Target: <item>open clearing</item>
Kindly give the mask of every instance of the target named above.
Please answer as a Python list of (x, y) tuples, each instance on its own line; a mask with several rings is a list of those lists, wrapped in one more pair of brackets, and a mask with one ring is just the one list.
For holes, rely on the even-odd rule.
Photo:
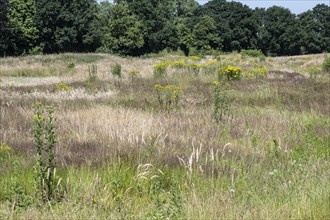
[[(59, 54), (61, 55), (33, 56), (0, 59), (0, 219), (70, 218), (111, 218), (156, 219), (169, 218), (208, 219), (326, 219), (330, 217), (330, 74), (322, 72), (321, 67), (325, 54), (287, 57), (257, 58), (233, 54), (222, 55), (218, 57), (183, 57), (171, 55), (141, 58), (125, 58), (102, 54)], [(56, 130), (57, 142), (55, 151), (58, 177), (61, 181), (60, 187), (61, 197), (57, 200), (39, 207), (34, 203), (33, 170), (35, 152), (32, 119), (36, 101), (55, 106)], [(213, 117), (214, 107), (213, 81), (218, 80), (218, 70), (229, 65), (241, 67), (243, 79), (231, 81), (230, 92), (233, 97), (229, 103), (230, 109), (217, 124)], [(172, 85), (180, 91), (180, 95), (175, 96), (169, 107), (161, 101), (155, 85)], [(112, 73), (115, 64), (121, 64), (121, 77)], [(161, 76), (154, 76), (157, 66), (166, 66)], [(13, 200), (13, 186), (21, 190)]]

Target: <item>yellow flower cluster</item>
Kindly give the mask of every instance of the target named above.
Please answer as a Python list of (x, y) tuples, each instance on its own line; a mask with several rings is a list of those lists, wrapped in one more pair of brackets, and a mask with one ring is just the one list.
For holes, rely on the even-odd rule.
[(219, 73), (219, 77), (222, 78), (224, 77), (228, 79), (226, 80), (239, 80), (241, 77), (241, 68), (237, 67), (236, 67), (229, 65), (230, 66), (226, 66), (228, 67), (224, 69), (220, 69)]
[(156, 90), (157, 99), (161, 107), (168, 111), (174, 108), (178, 107), (180, 94), (181, 94), (181, 90), (179, 87), (172, 85), (164, 85), (156, 84), (154, 87)]
[(200, 60), (202, 58), (198, 56), (189, 56), (190, 59), (196, 60)]
[(225, 72), (241, 72), (241, 68), (237, 67), (236, 67), (229, 65), (225, 70)]
[(136, 74), (140, 73), (140, 70), (128, 70), (128, 73), (133, 75), (137, 75)]
[(268, 69), (264, 67), (260, 68), (256, 68), (251, 70), (251, 72), (255, 78), (262, 78), (266, 77), (268, 73)]
[(71, 86), (67, 84), (62, 81), (61, 82), (61, 83), (55, 85), (57, 86), (55, 86), (57, 91), (66, 91), (70, 90)]
[(8, 152), (12, 150), (10, 146), (4, 143), (5, 144), (0, 145), (0, 153), (4, 153)]

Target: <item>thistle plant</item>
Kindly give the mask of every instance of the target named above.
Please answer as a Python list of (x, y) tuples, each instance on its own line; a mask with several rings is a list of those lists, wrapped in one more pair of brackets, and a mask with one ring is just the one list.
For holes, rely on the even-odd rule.
[[(48, 106), (45, 108), (42, 104), (38, 102), (35, 106), (35, 113), (33, 117), (34, 134), (34, 138), (36, 151), (36, 163), (34, 168), (35, 176), (35, 185), (37, 196), (43, 201), (49, 201), (55, 197), (54, 191), (55, 193), (54, 185), (55, 187), (55, 156), (54, 149), (56, 142), (56, 138), (54, 120), (54, 109), (52, 106)], [(45, 116), (45, 112), (47, 113)]]
[(232, 90), (230, 90), (230, 84), (226, 83), (227, 84), (222, 84), (218, 81), (214, 81), (213, 84), (213, 92), (212, 90), (213, 98), (213, 116), (216, 122), (219, 123), (225, 119), (227, 117), (233, 116), (232, 115), (232, 110), (234, 99)]

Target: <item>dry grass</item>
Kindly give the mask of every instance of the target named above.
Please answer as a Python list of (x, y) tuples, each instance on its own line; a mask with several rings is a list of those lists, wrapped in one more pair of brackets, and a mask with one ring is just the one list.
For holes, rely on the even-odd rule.
[[(18, 213), (11, 209), (11, 203), (5, 202), (0, 194), (0, 215), (27, 218), (59, 217), (72, 218), (106, 218), (109, 207), (118, 203), (113, 199), (115, 187), (113, 181), (123, 184), (120, 189), (121, 208), (127, 210), (125, 215), (117, 210), (112, 213), (111, 218), (147, 218), (173, 213), (170, 209), (161, 213), (155, 211), (166, 207), (152, 202), (162, 200), (149, 192), (138, 194), (139, 189), (154, 184), (151, 180), (143, 185), (138, 184), (134, 166), (150, 163), (164, 171), (170, 178), (163, 181), (165, 186), (155, 194), (161, 194), (166, 198), (164, 204), (180, 204), (169, 208), (181, 207), (180, 218), (245, 218), (249, 219), (262, 218), (272, 219), (283, 218), (319, 218), (329, 214), (324, 204), (328, 204), (326, 195), (330, 189), (325, 183), (329, 176), (328, 151), (330, 124), (330, 98), (329, 75), (321, 74), (318, 78), (310, 79), (306, 67), (320, 65), (323, 55), (271, 58), (261, 61), (257, 58), (244, 58), (237, 54), (220, 56), (219, 61), (212, 57), (199, 60), (171, 56), (155, 58), (123, 58), (101, 54), (64, 54), (56, 55), (1, 59), (0, 82), (0, 143), (7, 143), (19, 157), (31, 164), (34, 152), (31, 119), (33, 115), (33, 105), (38, 100), (56, 107), (55, 113), (58, 142), (56, 149), (58, 167), (71, 182), (66, 200), (52, 207), (53, 211), (36, 209), (31, 207)], [(167, 76), (159, 79), (153, 77), (153, 67), (156, 62), (182, 60), (201, 64), (217, 62), (219, 66), (226, 64), (240, 66), (246, 71), (261, 65), (273, 70), (296, 72), (303, 74), (305, 78), (278, 78), (246, 79), (232, 83), (235, 94), (233, 116), (218, 124), (212, 120), (212, 81), (217, 79), (216, 73), (192, 73), (186, 69), (169, 68)], [(158, 105), (154, 87), (157, 83), (178, 85), (183, 91), (178, 110), (170, 112), (162, 111)], [(111, 66), (117, 63), (122, 65), (123, 77), (118, 79), (111, 74)], [(88, 78), (88, 67), (92, 64), (97, 65), (97, 80), (91, 82)], [(68, 91), (58, 91), (55, 86), (62, 81), (71, 87)], [(140, 70), (140, 76), (134, 80), (129, 77), (129, 70)], [(126, 161), (129, 165), (123, 170), (115, 166), (120, 161)], [(268, 175), (275, 169), (281, 173), (276, 180)], [(29, 77), (16, 77), (22, 70), (30, 73)], [(102, 205), (90, 205), (92, 197), (97, 198)], [(296, 159), (305, 168), (290, 164)], [(294, 182), (296, 188), (288, 188), (289, 181)], [(307, 131), (310, 124), (313, 128), (311, 137)], [(67, 67), (72, 61), (76, 64), (73, 69)], [(3, 172), (4, 179), (8, 178), (9, 172)], [(132, 190), (133, 194), (124, 194), (125, 190)], [(300, 146), (306, 146), (306, 150), (301, 150)], [(180, 203), (174, 199), (180, 196)], [(102, 176), (96, 178), (94, 172)], [(5, 161), (6, 167), (11, 162)], [(57, 66), (56, 72), (51, 72)]]

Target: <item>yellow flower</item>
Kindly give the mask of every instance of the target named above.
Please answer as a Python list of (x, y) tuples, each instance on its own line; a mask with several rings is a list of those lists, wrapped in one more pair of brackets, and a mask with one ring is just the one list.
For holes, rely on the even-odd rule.
[(2, 144), (1, 146), (0, 144), (0, 153), (3, 152), (8, 152), (12, 150), (11, 147), (6, 144)]

